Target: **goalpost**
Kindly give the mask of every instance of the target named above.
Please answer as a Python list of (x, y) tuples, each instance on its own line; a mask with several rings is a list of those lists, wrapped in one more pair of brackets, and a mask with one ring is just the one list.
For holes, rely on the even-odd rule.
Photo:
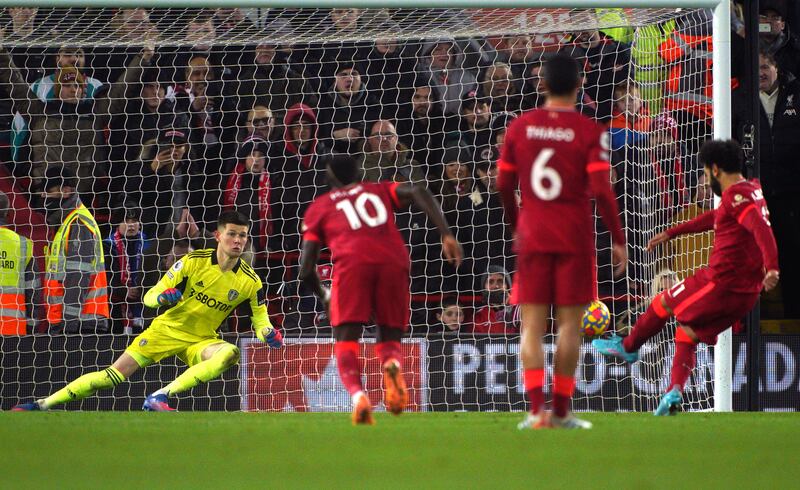
[[(311, 173), (324, 154), (347, 151), (362, 160), (367, 175), (426, 182), (440, 199), (469, 256), (458, 272), (441, 263), (435, 231), (415, 213), (400, 213), (399, 224), (412, 248), (412, 329), (404, 347), (414, 410), (524, 410), (517, 334), (452, 333), (438, 320), (445, 307), (458, 303), (468, 324), (493, 294), (483, 291), (490, 266), (513, 270), (514, 258), (491, 185), (502, 129), (513, 116), (543, 100), (537, 84), (540, 64), (550, 52), (561, 50), (588, 57), (580, 109), (611, 125), (614, 177), (630, 245), (627, 278), (615, 281), (607, 273), (611, 242), (602, 226), (597, 227), (600, 295), (611, 307), (618, 330), (629, 328), (650, 296), (706, 258), (711, 244), (705, 237), (653, 254), (643, 250), (649, 238), (682, 217), (693, 203), (700, 168), (693, 157), (705, 138), (731, 138), (730, 19), (728, 0), (497, 1), (445, 0), (432, 9), (424, 1), (320, 0), (306, 2), (201, 0), (92, 2), (90, 8), (77, 8), (74, 0), (25, 1), (34, 12), (6, 9), (2, 43), (21, 77), (35, 90), (22, 97), (0, 65), (0, 101), (7, 120), (2, 156), (17, 229), (33, 238), (40, 263), (47, 235), (42, 217), (23, 222), (27, 207), (41, 206), (38, 169), (54, 165), (74, 166), (87, 184), (79, 192), (98, 219), (106, 245), (114, 306), (110, 332), (52, 335), (40, 317), (28, 336), (1, 336), (0, 408), (54, 391), (83, 372), (102, 368), (116, 357), (152, 317), (119, 281), (137, 280), (136, 287), (151, 287), (168, 266), (190, 249), (214, 243), (204, 236), (221, 210), (236, 208), (254, 219), (252, 261), (268, 289), (271, 316), (286, 330), (287, 347), (270, 352), (247, 332), (247, 319), (233, 314), (223, 327), (225, 338), (242, 348), (240, 367), (179, 400), (183, 410), (348, 410), (349, 400), (338, 383), (326, 315), (296, 281), (300, 224), (304, 207), (324, 190), (324, 178)], [(653, 410), (666, 383), (673, 325), (645, 346), (641, 363), (631, 369), (606, 361), (584, 341), (575, 404), (577, 410)], [(732, 334), (727, 330), (713, 349), (701, 347), (686, 398), (690, 410), (732, 411)], [(145, 394), (172, 379), (183, 364), (171, 360), (146, 369), (126, 384), (67, 408), (138, 409)], [(78, 64), (86, 105), (69, 113), (53, 88), (62, 86), (58, 63)], [(125, 217), (138, 218), (146, 235), (138, 252), (133, 238), (110, 238)], [(381, 379), (371, 343), (364, 342), (368, 390), (379, 389)], [(157, 162), (160, 152), (185, 142), (185, 150), (167, 170)], [(493, 310), (512, 330), (517, 314), (510, 308)], [(382, 144), (397, 140), (405, 149), (396, 157)], [(310, 137), (294, 133), (309, 124), (316, 128)], [(140, 263), (118, 257), (141, 254)], [(608, 34), (597, 45), (596, 30)], [(414, 160), (396, 166), (397, 157)]]

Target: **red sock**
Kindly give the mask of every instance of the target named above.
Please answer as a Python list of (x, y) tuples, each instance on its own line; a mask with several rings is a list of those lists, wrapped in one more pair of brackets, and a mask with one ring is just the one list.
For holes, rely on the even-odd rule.
[(377, 342), (375, 350), (382, 366), (387, 360), (394, 359), (399, 362), (402, 362), (400, 346), (400, 342), (395, 341)]
[(623, 346), (627, 352), (635, 352), (649, 339), (657, 334), (665, 325), (670, 315), (661, 303), (662, 294), (658, 294), (654, 299), (644, 314), (638, 318), (630, 334), (623, 340)]
[(359, 356), (359, 343), (355, 341), (336, 342), (334, 349), (339, 375), (342, 382), (345, 387), (351, 395), (363, 390), (361, 379), (361, 368)]
[(525, 369), (523, 375), (525, 388), (530, 405), (530, 412), (535, 415), (541, 412), (544, 407), (544, 400), (543, 387), (545, 375), (544, 369)]
[(553, 403), (553, 415), (557, 417), (564, 417), (570, 412), (570, 404), (575, 388), (575, 380), (573, 376), (554, 374)]
[(681, 328), (676, 329), (675, 344), (675, 353), (672, 364), (670, 383), (668, 390), (669, 391), (676, 387), (682, 392), (686, 383), (690, 376), (691, 372), (695, 365), (695, 360), (696, 344)]

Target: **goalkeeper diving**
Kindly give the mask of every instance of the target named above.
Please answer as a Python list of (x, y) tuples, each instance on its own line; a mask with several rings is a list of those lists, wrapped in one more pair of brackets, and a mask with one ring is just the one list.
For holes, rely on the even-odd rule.
[(239, 348), (221, 339), (217, 332), (220, 325), (240, 304), (251, 317), (254, 330), (258, 338), (273, 348), (280, 348), (283, 343), (281, 332), (272, 326), (267, 313), (265, 294), (261, 281), (251, 266), (241, 259), (247, 242), (250, 226), (247, 218), (236, 212), (226, 212), (220, 216), (215, 234), (218, 245), (216, 249), (204, 249), (191, 252), (173, 265), (160, 280), (144, 297), (144, 304), (150, 308), (170, 307), (154, 319), (150, 327), (134, 339), (123, 354), (109, 367), (101, 371), (85, 374), (48, 397), (13, 407), (17, 411), (46, 410), (60, 404), (85, 398), (100, 390), (114, 387), (126, 380), (136, 371), (173, 355), (178, 356), (189, 367), (172, 382), (147, 397), (142, 408), (147, 411), (171, 411), (167, 397), (189, 390), (199, 384), (216, 378), (239, 361)]

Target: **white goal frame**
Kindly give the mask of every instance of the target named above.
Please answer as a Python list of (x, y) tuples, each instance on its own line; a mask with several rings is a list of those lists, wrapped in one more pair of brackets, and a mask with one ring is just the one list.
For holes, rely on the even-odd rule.
[[(434, 4), (436, 8), (484, 8), (488, 6), (495, 8), (594, 8), (601, 7), (634, 8), (713, 8), (713, 134), (715, 139), (727, 139), (731, 137), (731, 100), (730, 77), (731, 53), (729, 0), (495, 0), (489, 4), (482, 0), (440, 0)], [(166, 2), (159, 0), (29, 0), (18, 1), (0, 0), (0, 6), (7, 7), (24, 5), (31, 7), (71, 7), (80, 6), (96, 8), (106, 7), (125, 8), (169, 7), (174, 8), (228, 7), (322, 8), (341, 7), (368, 8), (431, 8), (431, 2), (419, 0), (173, 0)], [(720, 412), (732, 411), (732, 333), (730, 329), (719, 335), (714, 352), (714, 410)]]

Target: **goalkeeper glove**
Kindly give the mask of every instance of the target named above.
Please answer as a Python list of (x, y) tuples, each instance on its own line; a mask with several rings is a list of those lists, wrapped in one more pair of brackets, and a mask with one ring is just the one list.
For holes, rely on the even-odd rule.
[[(283, 337), (280, 331), (273, 327), (265, 327), (259, 331), (257, 336), (271, 348), (278, 348), (282, 347), (283, 343)], [(265, 331), (267, 332), (265, 336)]]
[(157, 298), (159, 305), (164, 306), (173, 305), (177, 303), (182, 297), (181, 291), (175, 288), (168, 288), (161, 293)]

